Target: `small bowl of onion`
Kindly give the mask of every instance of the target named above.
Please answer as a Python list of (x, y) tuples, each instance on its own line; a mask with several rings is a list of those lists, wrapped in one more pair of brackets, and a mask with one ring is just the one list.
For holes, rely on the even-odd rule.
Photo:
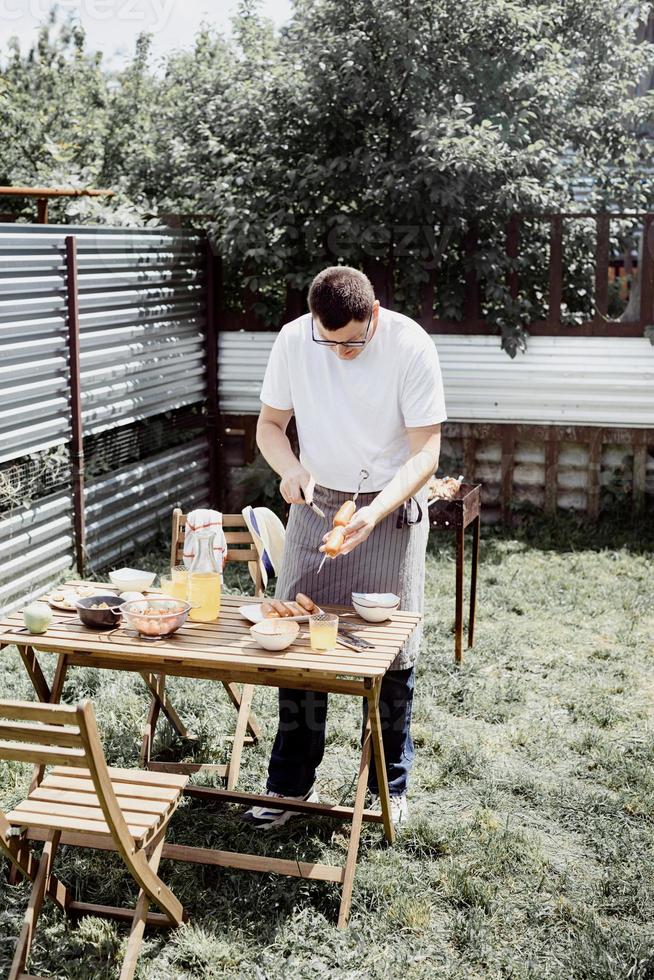
[(75, 603), (79, 618), (84, 626), (94, 629), (108, 629), (116, 627), (120, 623), (123, 601), (115, 595), (94, 595), (89, 597), (78, 599)]
[(123, 602), (121, 609), (124, 626), (136, 630), (144, 639), (153, 640), (163, 639), (170, 636), (183, 625), (192, 606), (188, 603), (174, 598), (156, 597), (149, 597), (141, 600), (134, 600)]

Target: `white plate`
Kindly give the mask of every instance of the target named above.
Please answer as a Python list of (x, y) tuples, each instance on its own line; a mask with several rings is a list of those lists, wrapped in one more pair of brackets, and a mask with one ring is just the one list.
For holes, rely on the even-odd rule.
[[(257, 623), (266, 619), (261, 610), (261, 604), (252, 604), (239, 607), (239, 613), (247, 620), (252, 623)], [(283, 617), (283, 621), (293, 622), (308, 622), (309, 616), (323, 612), (320, 608), (316, 606), (316, 612), (311, 614), (307, 613), (303, 616), (289, 617)]]
[(95, 589), (89, 596), (85, 595), (81, 596), (76, 590), (67, 590), (64, 594), (64, 601), (60, 601), (49, 598), (47, 600), (49, 605), (53, 608), (64, 611), (73, 612), (77, 612), (77, 608), (72, 601), (82, 598), (90, 598), (101, 595), (113, 595), (113, 591), (109, 589), (105, 590)]

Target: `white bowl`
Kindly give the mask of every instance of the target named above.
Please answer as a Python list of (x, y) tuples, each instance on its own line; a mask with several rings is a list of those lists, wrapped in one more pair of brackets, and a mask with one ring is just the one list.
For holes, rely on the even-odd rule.
[(272, 651), (280, 651), (289, 647), (298, 636), (300, 628), (298, 622), (285, 620), (263, 620), (250, 627), (250, 633), (257, 643), (265, 649)]
[(369, 622), (378, 623), (388, 620), (399, 605), (400, 600), (398, 596), (396, 603), (392, 606), (381, 606), (368, 605), (361, 602), (353, 597), (353, 605), (355, 610), (360, 617)]
[(368, 607), (393, 609), (398, 607), (400, 602), (400, 597), (392, 593), (360, 593), (352, 592), (352, 600), (360, 605)]
[(135, 591), (142, 592), (151, 587), (157, 574), (146, 571), (129, 568), (121, 568), (121, 569), (110, 572), (109, 577), (113, 585), (121, 592)]

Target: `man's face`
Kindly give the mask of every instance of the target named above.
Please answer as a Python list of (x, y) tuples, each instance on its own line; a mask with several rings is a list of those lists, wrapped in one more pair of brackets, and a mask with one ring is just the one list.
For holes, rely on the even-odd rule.
[[(348, 348), (347, 344), (351, 342), (364, 341), (368, 320), (362, 322), (353, 320), (338, 330), (326, 330), (322, 325), (319, 319), (315, 317), (314, 321), (317, 333), (321, 339), (336, 344), (328, 350), (341, 359), (352, 360), (361, 354), (365, 347)], [(367, 337), (368, 342), (372, 339), (377, 327), (380, 306), (379, 301), (375, 301)]]

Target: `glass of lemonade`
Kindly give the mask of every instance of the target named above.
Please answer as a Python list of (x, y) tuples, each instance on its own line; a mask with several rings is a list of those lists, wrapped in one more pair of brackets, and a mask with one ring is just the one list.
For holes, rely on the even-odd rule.
[(171, 568), (170, 577), (161, 577), (161, 584), (162, 591), (166, 595), (183, 601), (187, 601), (188, 585), (188, 569), (183, 565), (178, 565)]
[(319, 613), (309, 617), (310, 643), (312, 649), (318, 651), (325, 651), (335, 649), (337, 641), (337, 632), (339, 619), (337, 615), (326, 613)]

